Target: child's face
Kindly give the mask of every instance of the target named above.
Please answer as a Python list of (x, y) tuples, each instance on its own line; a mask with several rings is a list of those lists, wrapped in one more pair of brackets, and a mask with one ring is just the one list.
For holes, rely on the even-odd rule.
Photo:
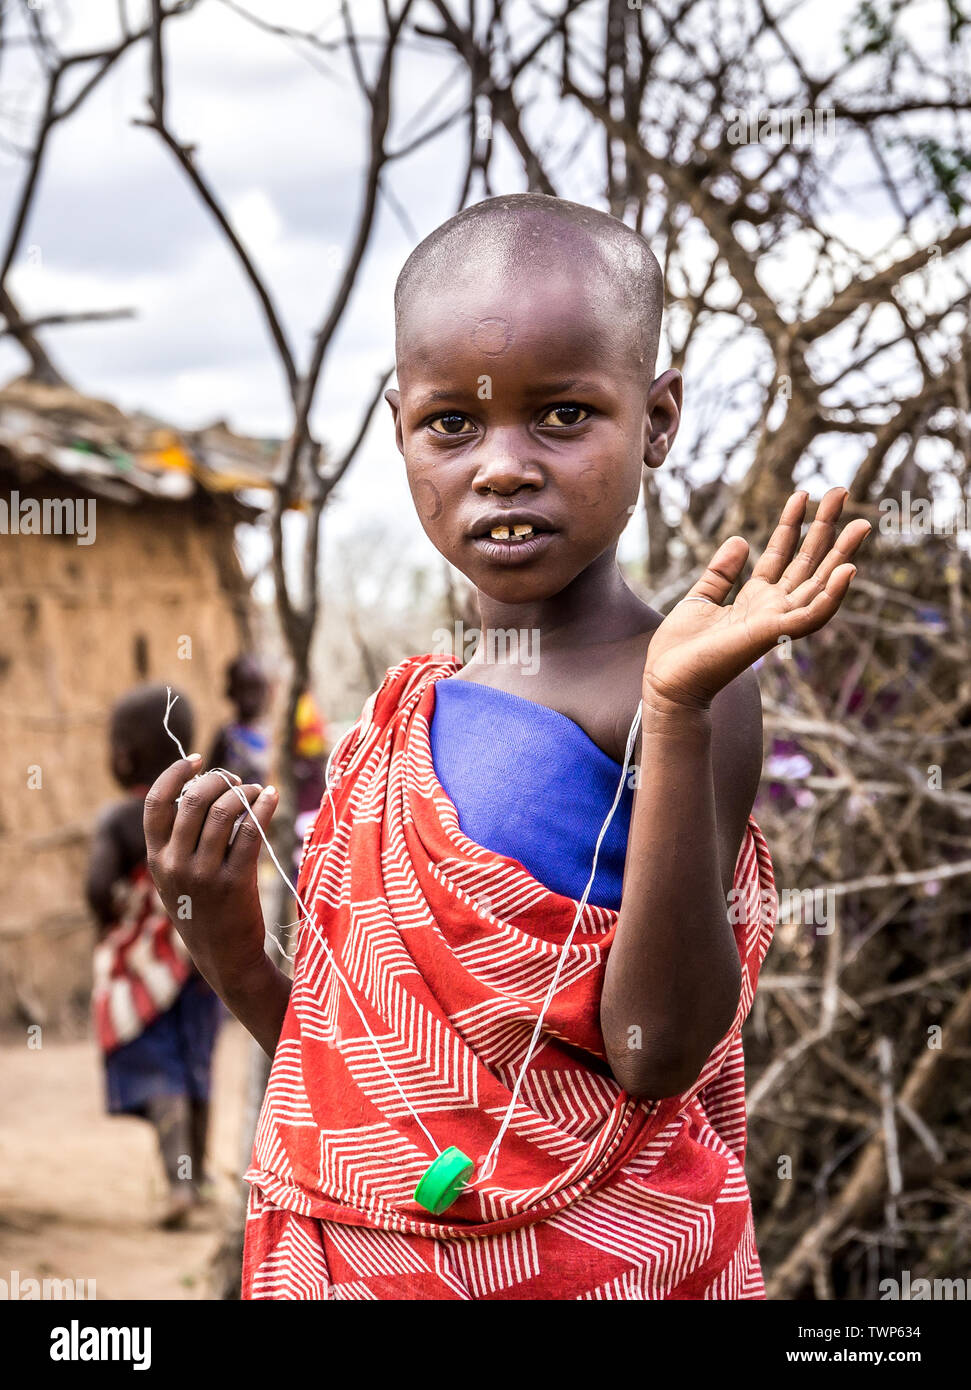
[(268, 687), (266, 679), (262, 672), (254, 666), (246, 665), (236, 672), (230, 684), (229, 697), (235, 705), (241, 721), (255, 720), (262, 714), (266, 706), (268, 694)]
[[(642, 463), (661, 464), (677, 429), (681, 396), (679, 374), (670, 371), (652, 385), (649, 364), (641, 363), (616, 286), (576, 265), (520, 277), (468, 276), (411, 304), (399, 335), (398, 390), (388, 392), (411, 490), (425, 531), (439, 550), (481, 591), (500, 602), (523, 603), (555, 595), (617, 541), (638, 501)], [(536, 532), (533, 539), (503, 542), (476, 533), (509, 511), (510, 535), (519, 510), (533, 515)]]

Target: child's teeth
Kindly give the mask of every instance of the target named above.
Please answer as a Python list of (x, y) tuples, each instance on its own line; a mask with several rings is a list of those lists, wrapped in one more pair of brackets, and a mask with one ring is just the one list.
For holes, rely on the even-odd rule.
[[(521, 539), (533, 535), (534, 531), (532, 524), (517, 524), (512, 527), (512, 531), (514, 536)], [(494, 526), (490, 532), (491, 538), (498, 540), (506, 540), (510, 539), (510, 529), (507, 525)]]

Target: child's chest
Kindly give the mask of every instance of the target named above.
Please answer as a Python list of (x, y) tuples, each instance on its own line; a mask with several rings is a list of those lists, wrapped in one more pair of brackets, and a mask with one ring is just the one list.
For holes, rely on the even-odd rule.
[(650, 633), (642, 633), (619, 642), (604, 643), (565, 652), (543, 654), (532, 672), (510, 665), (473, 665), (461, 676), (554, 709), (576, 723), (599, 748), (618, 763), (623, 762), (629, 732), (641, 695), (643, 674)]

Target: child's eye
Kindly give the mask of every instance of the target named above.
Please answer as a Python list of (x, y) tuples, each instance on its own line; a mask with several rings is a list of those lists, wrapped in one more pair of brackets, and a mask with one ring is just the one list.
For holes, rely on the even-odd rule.
[(429, 423), (434, 432), (450, 435), (458, 435), (474, 431), (474, 427), (470, 419), (462, 414), (450, 413), (437, 417)]
[(540, 422), (541, 425), (550, 425), (564, 427), (576, 425), (589, 416), (590, 412), (584, 407), (574, 404), (565, 404), (550, 409)]

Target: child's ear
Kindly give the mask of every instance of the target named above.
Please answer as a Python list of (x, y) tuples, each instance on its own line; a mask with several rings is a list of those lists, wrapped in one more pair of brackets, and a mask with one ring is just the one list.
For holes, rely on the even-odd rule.
[(643, 449), (644, 464), (652, 468), (659, 467), (666, 459), (677, 433), (680, 424), (683, 395), (683, 381), (680, 373), (674, 369), (669, 369), (658, 378), (649, 389), (645, 403)]
[(403, 436), (401, 421), (400, 392), (394, 388), (389, 388), (385, 393), (385, 398), (389, 405), (393, 416), (397, 446), (400, 452), (404, 455)]

